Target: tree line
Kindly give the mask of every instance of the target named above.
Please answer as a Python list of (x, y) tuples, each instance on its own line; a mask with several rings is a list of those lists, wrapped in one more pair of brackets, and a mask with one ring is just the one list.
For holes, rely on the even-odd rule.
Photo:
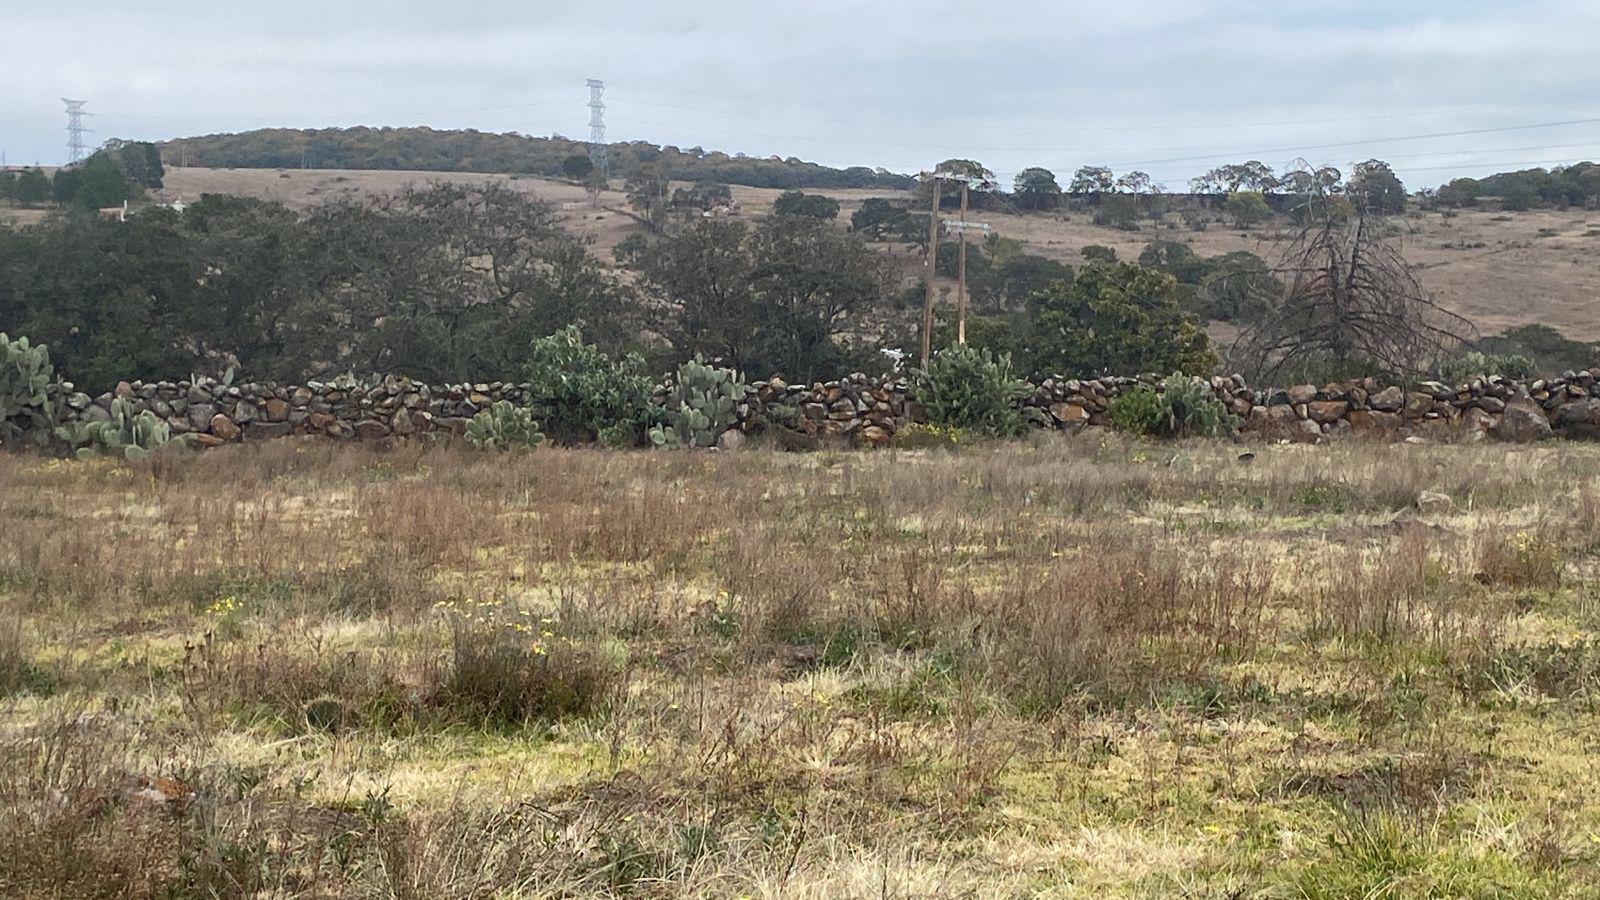
[(111, 141), (79, 165), (58, 168), (50, 176), (38, 167), (0, 171), (0, 199), (24, 206), (38, 207), (51, 204), (80, 209), (98, 209), (116, 206), (142, 196), (146, 189), (160, 188), (163, 184), (164, 168), (158, 151), (152, 144)]
[[(391, 128), (354, 127), (321, 129), (268, 129), (176, 139), (158, 145), (167, 161), (212, 168), (326, 168), (524, 174), (555, 178), (575, 176), (563, 166), (575, 157), (589, 155), (588, 144), (559, 136), (543, 137), (421, 127)], [(643, 167), (654, 166), (672, 181), (708, 181), (763, 188), (902, 189), (913, 183), (911, 178), (868, 167), (832, 168), (794, 158), (755, 157), (638, 141), (608, 144), (606, 152), (611, 178), (625, 179)]]

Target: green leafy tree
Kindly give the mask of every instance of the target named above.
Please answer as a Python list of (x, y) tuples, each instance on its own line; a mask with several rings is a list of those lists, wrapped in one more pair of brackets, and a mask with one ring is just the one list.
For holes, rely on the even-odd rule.
[(658, 167), (646, 167), (634, 171), (626, 178), (624, 186), (630, 207), (634, 210), (636, 218), (651, 232), (660, 233), (666, 225), (671, 193), (670, 181)]
[(750, 287), (752, 263), (749, 250), (749, 230), (743, 222), (715, 219), (693, 221), (679, 233), (661, 239), (638, 253), (638, 266), (647, 298), (651, 328), (670, 344), (673, 358), (680, 361), (699, 355), (736, 361), (754, 326)]
[(1397, 214), (1404, 211), (1407, 200), (1405, 188), (1388, 163), (1375, 159), (1356, 164), (1346, 187), (1346, 196), (1368, 213), (1375, 214)]
[(122, 172), (130, 184), (143, 189), (159, 189), (163, 187), (165, 170), (159, 150), (154, 144), (147, 142), (110, 141), (101, 152), (110, 158)]
[[(913, 216), (903, 203), (882, 198), (872, 197), (863, 201), (861, 207), (851, 216), (851, 227), (854, 232), (868, 240), (886, 240), (904, 235), (912, 229)], [(926, 227), (922, 232), (924, 242), (926, 239)], [(926, 217), (921, 220), (925, 226)]]
[(1274, 174), (1272, 168), (1257, 160), (1252, 160), (1243, 163), (1226, 165), (1211, 170), (1190, 182), (1191, 189), (1196, 193), (1215, 194), (1232, 194), (1241, 191), (1264, 193), (1278, 190), (1284, 184)]
[(837, 200), (818, 194), (809, 194), (799, 191), (789, 191), (780, 195), (773, 203), (774, 214), (781, 215), (800, 216), (829, 221), (836, 219), (840, 211), (840, 206)]
[(53, 180), (53, 194), (57, 204), (84, 209), (99, 209), (117, 206), (141, 193), (127, 178), (109, 155), (102, 152), (92, 156), (80, 166), (57, 170)]
[(561, 171), (564, 177), (571, 181), (580, 182), (585, 181), (595, 171), (595, 167), (589, 156), (580, 154), (574, 154), (563, 159), (561, 166)]
[(1076, 171), (1067, 191), (1075, 195), (1082, 195), (1108, 193), (1115, 189), (1116, 183), (1114, 174), (1110, 168), (1096, 166), (1083, 166)]
[(1061, 204), (1062, 191), (1053, 172), (1041, 167), (1031, 167), (1022, 170), (1015, 176), (1013, 190), (1016, 203), (1021, 208), (1031, 210), (1047, 210), (1056, 208)]
[(1031, 298), (1026, 345), (1031, 372), (1038, 376), (1059, 375), (1079, 377), (1161, 371), (1206, 374), (1218, 363), (1205, 332), (1193, 316), (1179, 308), (1176, 282), (1170, 274), (1130, 264), (1091, 263), (1079, 269), (1072, 283), (1059, 282)]
[(1225, 211), (1241, 228), (1247, 228), (1267, 220), (1271, 214), (1271, 209), (1261, 192), (1237, 191), (1229, 194), (1224, 206)]
[(39, 168), (27, 168), (18, 173), (12, 197), (20, 205), (36, 205), (44, 203), (51, 198), (52, 188), (50, 179)]
[(639, 254), (639, 271), (652, 313), (651, 330), (669, 342), (677, 361), (699, 356), (722, 360), (757, 376), (778, 373), (798, 380), (834, 374), (846, 355), (841, 339), (858, 312), (879, 308), (894, 291), (892, 263), (869, 249), (859, 238), (838, 232), (825, 221), (799, 216), (777, 216), (751, 230), (742, 223), (715, 219), (693, 222), (680, 233), (663, 238)]

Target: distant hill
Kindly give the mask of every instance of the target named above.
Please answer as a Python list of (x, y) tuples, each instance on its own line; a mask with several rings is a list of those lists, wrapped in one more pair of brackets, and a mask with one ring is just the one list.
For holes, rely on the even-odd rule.
[[(559, 137), (533, 137), (512, 133), (500, 134), (466, 130), (437, 130), (426, 127), (392, 128), (353, 127), (310, 130), (268, 129), (176, 139), (158, 144), (167, 163), (212, 168), (294, 168), (429, 171), (535, 175), (560, 178), (564, 159), (589, 152), (587, 144)], [(645, 142), (609, 144), (608, 155), (613, 176), (621, 178), (647, 164), (659, 164), (671, 180), (708, 181), (762, 188), (903, 189), (915, 184), (911, 177), (865, 167), (836, 169), (800, 160), (736, 156), (694, 148), (663, 147)]]

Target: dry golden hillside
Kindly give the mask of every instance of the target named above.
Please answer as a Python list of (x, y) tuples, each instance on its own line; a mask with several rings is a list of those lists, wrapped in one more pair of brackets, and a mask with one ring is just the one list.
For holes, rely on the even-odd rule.
[[(1407, 257), (1419, 268), (1421, 280), (1443, 305), (1468, 317), (1486, 334), (1527, 323), (1548, 324), (1577, 340), (1600, 340), (1600, 268), (1591, 255), (1600, 245), (1600, 213), (1576, 210), (1506, 214), (1469, 210), (1447, 217), (1436, 212), (1405, 217)], [(162, 197), (194, 199), (204, 193), (227, 193), (274, 199), (301, 210), (338, 197), (393, 193), (408, 184), (435, 180), (476, 181), (507, 179), (519, 189), (561, 206), (571, 229), (594, 240), (596, 253), (609, 260), (611, 247), (638, 226), (624, 213), (626, 202), (620, 190), (605, 193), (599, 210), (590, 205), (581, 186), (531, 177), (421, 172), (180, 168), (169, 170)], [(1246, 249), (1273, 261), (1278, 233), (1272, 226), (1244, 231), (1215, 224), (1203, 232), (1147, 222), (1142, 231), (1130, 232), (1092, 225), (1086, 213), (1014, 215), (986, 213), (974, 216), (993, 225), (1002, 235), (1022, 240), (1033, 253), (1073, 261), (1086, 244), (1113, 246), (1123, 258), (1135, 257), (1144, 244), (1158, 237), (1188, 242), (1202, 256)], [(735, 187), (733, 193), (745, 216), (766, 215), (779, 190)], [(880, 190), (825, 191), (843, 203), (842, 221), (867, 197), (892, 195)]]

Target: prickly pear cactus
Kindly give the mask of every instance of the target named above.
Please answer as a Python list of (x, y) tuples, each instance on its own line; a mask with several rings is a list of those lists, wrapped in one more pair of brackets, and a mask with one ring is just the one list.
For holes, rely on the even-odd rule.
[(162, 450), (188, 446), (188, 436), (173, 436), (167, 423), (148, 410), (141, 411), (130, 401), (118, 397), (111, 402), (110, 420), (57, 429), (58, 436), (77, 447), (76, 454), (81, 460), (101, 456), (119, 456), (129, 461), (141, 461)]
[(699, 356), (679, 367), (675, 382), (666, 402), (666, 424), (650, 429), (651, 444), (659, 447), (682, 446), (705, 448), (714, 446), (723, 433), (738, 423), (738, 407), (745, 397), (745, 383), (734, 370), (707, 365)]
[(468, 423), (465, 436), (470, 444), (479, 450), (506, 450), (522, 447), (534, 447), (543, 442), (544, 438), (529, 409), (516, 406), (509, 401), (501, 400), (492, 404), (489, 409), (480, 412)]
[(31, 346), (25, 336), (13, 340), (0, 331), (0, 445), (15, 444), (27, 439), (41, 444), (49, 440), (53, 418), (48, 389), (54, 378), (47, 347), (43, 345)]

